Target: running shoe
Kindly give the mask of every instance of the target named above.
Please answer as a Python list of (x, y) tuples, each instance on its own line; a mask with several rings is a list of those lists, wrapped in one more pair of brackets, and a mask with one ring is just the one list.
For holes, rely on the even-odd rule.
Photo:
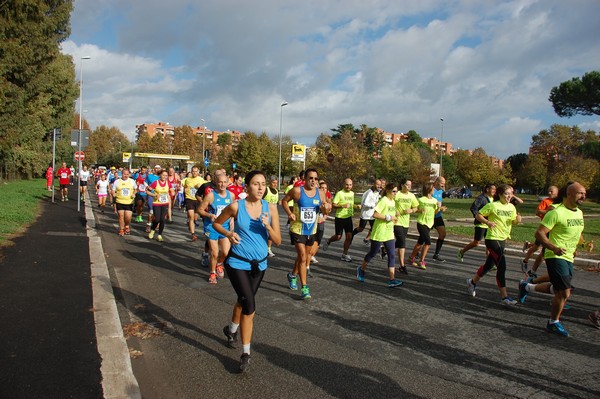
[(215, 273), (210, 273), (209, 280), (207, 281), (211, 284), (217, 284), (217, 274)]
[(63, 196), (61, 199), (61, 202), (65, 202), (65, 198)]
[(204, 267), (208, 267), (209, 265), (209, 254), (207, 253), (203, 253), (202, 258), (202, 266)]
[(191, 234), (191, 241), (193, 242), (197, 240), (197, 236), (195, 234)]
[(518, 299), (521, 304), (524, 304), (526, 299), (528, 295), (527, 289), (526, 288), (528, 283), (527, 280), (521, 280), (519, 286), (519, 294)]
[(418, 264), (415, 258), (416, 257), (410, 257), (409, 259), (409, 263), (413, 266), (418, 266)]
[(151, 225), (150, 224), (146, 224), (145, 232), (148, 233), (149, 233), (151, 229)]
[(343, 260), (341, 261), (352, 262), (352, 258), (348, 255), (346, 254), (342, 254), (341, 258), (339, 259)]
[(173, 220), (172, 219), (168, 219), (168, 223), (171, 224), (173, 224)]
[(476, 286), (477, 285), (473, 284), (472, 279), (471, 280), (470, 278), (466, 280), (467, 284), (468, 292), (471, 296), (475, 297), (476, 295)]
[(393, 279), (388, 281), (388, 287), (391, 288), (399, 287), (403, 286), (404, 283), (402, 281), (395, 279)]
[(224, 278), (224, 268), (222, 263), (218, 263), (216, 267), (217, 277), (220, 278)]
[(363, 239), (363, 243), (367, 246), (371, 245), (370, 244), (370, 240), (366, 239)]
[(307, 267), (307, 276), (311, 278), (314, 276), (312, 275), (310, 267)]
[(528, 250), (531, 245), (532, 244), (528, 241), (525, 241), (522, 248), (522, 252), (526, 252)]
[(151, 230), (149, 234), (148, 233), (148, 238), (152, 240), (153, 239), (155, 234), (155, 230)]
[(240, 360), (239, 371), (241, 373), (245, 373), (249, 371), (250, 367), (250, 354), (245, 353), (241, 356)]
[(600, 316), (595, 312), (591, 312), (593, 313), (589, 313), (588, 318), (592, 324), (592, 325), (598, 329), (600, 329)]
[(126, 226), (124, 232), (125, 235), (130, 235), (130, 227), (128, 226)]
[(419, 267), (420, 269), (425, 270), (427, 269), (426, 264), (426, 262), (425, 261), (421, 261)]
[(157, 237), (157, 241), (159, 242), (163, 242), (164, 241), (162, 235), (158, 235)]
[(408, 275), (408, 271), (406, 267), (407, 266), (403, 266), (401, 267), (397, 270), (401, 273)]
[(288, 273), (287, 276), (289, 287), (292, 290), (296, 290), (298, 289), (297, 282), (297, 276), (290, 273)]
[(562, 336), (568, 337), (569, 335), (568, 331), (564, 328), (560, 322), (561, 321), (558, 321), (554, 323), (550, 323), (550, 321), (549, 320), (546, 327), (546, 331)]
[(224, 334), (227, 338), (227, 343), (230, 348), (237, 348), (237, 337), (238, 335), (237, 330), (235, 333), (231, 333), (229, 326), (228, 325), (223, 328), (223, 332)]
[(65, 201), (68, 202), (69, 200), (69, 198), (67, 197), (65, 197)]
[(465, 260), (463, 258), (464, 256), (462, 252), (462, 249), (459, 249), (457, 252), (457, 258), (461, 263)]
[(445, 259), (441, 258), (439, 254), (434, 254), (432, 258), (438, 262), (442, 263), (446, 261)]
[(124, 230), (120, 229), (118, 232), (119, 237), (120, 236), (124, 236), (125, 232), (124, 234)]
[(138, 215), (138, 219), (137, 221), (141, 223), (143, 223), (143, 217), (141, 214), (139, 217)]
[(268, 256), (270, 257), (274, 257), (275, 255), (270, 248), (268, 251)]
[(322, 247), (323, 251), (327, 251), (330, 244), (329, 240), (327, 240), (323, 245)]
[(490, 271), (494, 271), (497, 270), (497, 266), (495, 265), (493, 265), (490, 270)]
[(528, 273), (527, 274), (532, 280), (538, 277), (536, 273), (530, 270), (526, 272)]
[(320, 262), (313, 256), (311, 256), (311, 258), (310, 263), (314, 264), (318, 264)]
[(509, 307), (513, 306), (517, 304), (517, 301), (508, 296), (504, 298), (503, 298), (500, 303), (505, 306)]
[(523, 260), (520, 261), (520, 266), (523, 273), (527, 273), (528, 271), (528, 262), (526, 262)]
[(365, 270), (364, 272), (361, 268), (361, 266), (358, 266), (356, 270), (356, 276), (358, 281), (363, 282), (365, 281)]
[(310, 291), (308, 286), (303, 286), (301, 289), (301, 299), (306, 300), (311, 299), (311, 296)]
[(384, 259), (387, 255), (387, 253), (384, 247), (382, 247), (381, 250), (381, 259)]

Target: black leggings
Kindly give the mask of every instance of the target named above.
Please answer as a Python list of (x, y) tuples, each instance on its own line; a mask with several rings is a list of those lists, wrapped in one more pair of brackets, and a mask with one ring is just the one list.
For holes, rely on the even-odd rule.
[(153, 213), (154, 217), (151, 229), (155, 231), (158, 225), (158, 234), (161, 235), (163, 231), (165, 226), (165, 222), (168, 214), (168, 205), (163, 206), (153, 206)]
[(496, 277), (496, 281), (499, 288), (504, 288), (506, 285), (505, 273), (506, 275), (506, 260), (504, 255), (505, 245), (505, 241), (491, 240), (486, 239), (485, 242), (486, 247), (489, 253), (484, 264), (478, 269), (477, 274), (480, 278), (489, 272), (494, 265), (497, 267)]
[(255, 296), (264, 276), (265, 271), (260, 271), (253, 276), (250, 270), (233, 269), (227, 262), (225, 265), (228, 277), (238, 297), (238, 302), (242, 307), (242, 313), (245, 315), (249, 315), (255, 312)]

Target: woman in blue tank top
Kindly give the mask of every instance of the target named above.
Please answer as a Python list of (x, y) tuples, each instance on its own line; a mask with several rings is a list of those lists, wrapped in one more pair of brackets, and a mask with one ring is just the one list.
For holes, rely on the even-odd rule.
[[(281, 239), (279, 224), (279, 217), (276, 204), (270, 204), (262, 198), (266, 189), (266, 177), (262, 171), (252, 171), (246, 175), (245, 181), (247, 189), (247, 197), (226, 207), (214, 221), (213, 226), (216, 231), (229, 239), (232, 245), (228, 256), (225, 262), (225, 267), (230, 281), (239, 299), (234, 306), (230, 324), (224, 327), (223, 331), (230, 347), (236, 348), (239, 327), (243, 349), (240, 363), (240, 372), (248, 372), (250, 364), (250, 350), (255, 309), (255, 296), (262, 280), (267, 267), (268, 247), (267, 241), (270, 239), (275, 245), (280, 245)], [(235, 220), (234, 231), (227, 230), (222, 225), (231, 218)]]

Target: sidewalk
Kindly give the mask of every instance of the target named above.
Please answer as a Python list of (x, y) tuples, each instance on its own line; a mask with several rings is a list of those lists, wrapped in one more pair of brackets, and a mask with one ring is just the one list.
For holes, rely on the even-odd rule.
[(52, 204), (51, 199), (42, 200), (41, 215), (22, 237), (14, 239), (14, 246), (2, 249), (0, 266), (0, 398), (103, 398), (100, 369), (101, 359), (98, 353), (92, 299), (90, 259), (86, 223), (83, 213), (77, 214), (76, 189), (71, 188), (70, 201)]

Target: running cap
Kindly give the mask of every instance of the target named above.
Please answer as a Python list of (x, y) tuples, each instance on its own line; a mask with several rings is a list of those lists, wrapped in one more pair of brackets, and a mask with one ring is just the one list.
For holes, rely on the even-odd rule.
[(155, 165), (154, 169), (162, 169), (160, 165)]

